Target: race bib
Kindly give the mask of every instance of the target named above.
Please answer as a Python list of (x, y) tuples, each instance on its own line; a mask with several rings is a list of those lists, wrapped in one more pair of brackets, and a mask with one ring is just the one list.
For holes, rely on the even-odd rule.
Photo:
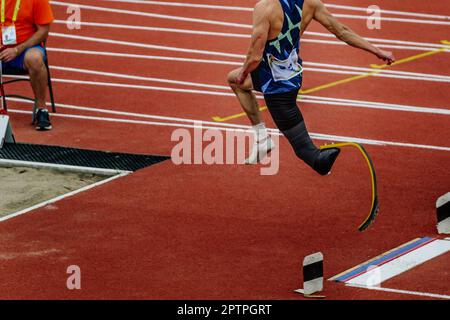
[(297, 53), (295, 49), (294, 49), (286, 60), (279, 60), (274, 56), (270, 54), (267, 55), (267, 59), (270, 67), (273, 78), (275, 81), (279, 81), (288, 80), (302, 73), (302, 67), (299, 62)]
[(9, 45), (13, 45), (17, 44), (16, 29), (14, 25), (10, 26), (6, 26), (8, 27), (3, 26), (2, 29), (2, 44), (5, 46)]

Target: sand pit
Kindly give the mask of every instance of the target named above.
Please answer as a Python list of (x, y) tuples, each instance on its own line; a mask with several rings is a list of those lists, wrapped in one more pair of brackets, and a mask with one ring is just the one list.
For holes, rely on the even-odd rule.
[(11, 214), (59, 196), (108, 178), (107, 176), (98, 175), (89, 173), (81, 173), (67, 172), (56, 170), (39, 168), (19, 167), (0, 167), (0, 218), (7, 216)]

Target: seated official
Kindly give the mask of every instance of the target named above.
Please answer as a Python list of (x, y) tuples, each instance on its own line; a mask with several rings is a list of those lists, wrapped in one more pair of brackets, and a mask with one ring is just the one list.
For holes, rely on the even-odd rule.
[(48, 111), (46, 108), (46, 97), (48, 81), (47, 69), (45, 65), (46, 55), (43, 45), (49, 34), (50, 25), (54, 19), (53, 13), (48, 0), (1, 0), (1, 15), (2, 31), (0, 57), (3, 69), (13, 68), (25, 70), (28, 72), (35, 98), (36, 113), (32, 116), (37, 130), (50, 130), (52, 127)]

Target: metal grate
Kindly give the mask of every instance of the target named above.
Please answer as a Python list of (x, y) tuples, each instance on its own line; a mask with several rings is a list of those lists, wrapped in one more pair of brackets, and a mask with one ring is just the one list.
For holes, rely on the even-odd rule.
[(0, 151), (0, 159), (23, 161), (54, 164), (76, 166), (94, 168), (110, 169), (128, 171), (136, 171), (169, 159), (171, 157), (154, 155), (144, 155), (120, 153), (70, 148), (66, 147), (17, 143), (18, 144), (6, 143)]

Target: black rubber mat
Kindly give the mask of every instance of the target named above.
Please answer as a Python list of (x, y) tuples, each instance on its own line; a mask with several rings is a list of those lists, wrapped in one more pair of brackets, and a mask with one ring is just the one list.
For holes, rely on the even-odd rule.
[(55, 146), (28, 144), (19, 143), (15, 144), (9, 143), (4, 145), (0, 152), (0, 159), (14, 160), (65, 165), (77, 166), (93, 168), (112, 169), (126, 171), (135, 171), (158, 163), (169, 159), (171, 157), (154, 155), (146, 155), (119, 153), (71, 148)]

